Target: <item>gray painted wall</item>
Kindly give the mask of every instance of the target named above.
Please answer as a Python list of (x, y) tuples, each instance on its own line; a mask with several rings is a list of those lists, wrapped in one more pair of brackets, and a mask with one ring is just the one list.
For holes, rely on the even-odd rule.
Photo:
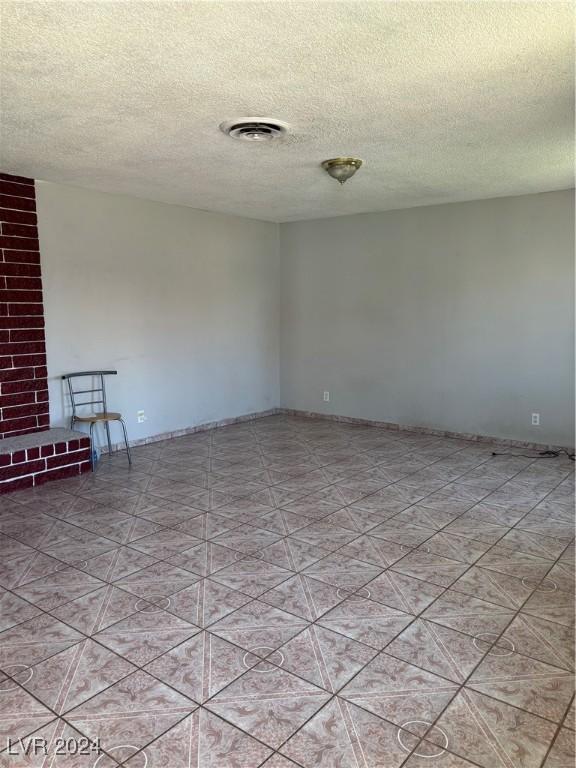
[[(63, 424), (67, 413), (60, 376), (65, 371), (97, 367), (117, 367), (120, 375), (110, 381), (110, 404), (125, 413), (133, 439), (283, 405), (293, 408), (511, 438), (573, 445), (573, 193), (567, 191), (278, 225), (42, 182), (37, 192), (45, 299), (52, 424)], [(531, 427), (531, 412), (541, 413), (541, 427)], [(135, 411), (144, 409), (149, 421), (138, 425)], [(322, 391), (330, 390), (331, 402), (323, 403)]]
[[(279, 404), (279, 302), (278, 225), (39, 181), (36, 188), (44, 290), (52, 425), (62, 425), (66, 415), (60, 374), (68, 371), (112, 367), (120, 372), (109, 380), (109, 406), (125, 413), (131, 440), (274, 407)], [(149, 421), (138, 425), (135, 411), (144, 409)]]
[[(571, 190), (540, 194), (285, 224), (280, 227), (281, 257), (281, 404), (287, 407), (524, 440), (573, 445), (574, 383), (574, 263), (574, 199)], [(541, 427), (531, 427), (531, 413), (541, 414)], [(322, 402), (323, 390), (331, 391), (331, 403)], [(341, 193), (354, 194), (353, 181)]]

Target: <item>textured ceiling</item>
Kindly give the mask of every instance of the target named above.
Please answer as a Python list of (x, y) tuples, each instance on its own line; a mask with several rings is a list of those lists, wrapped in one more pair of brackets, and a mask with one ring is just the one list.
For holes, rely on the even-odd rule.
[[(286, 221), (558, 189), (573, 186), (573, 4), (560, 2), (281, 2), (25, 2), (2, 1), (3, 170), (47, 180), (269, 220)], [(290, 123), (293, 132), (284, 140), (268, 144), (238, 143), (218, 131), (221, 120), (246, 115), (271, 116)], [(350, 154), (362, 158), (366, 164), (343, 188), (328, 177), (318, 164), (327, 157)]]

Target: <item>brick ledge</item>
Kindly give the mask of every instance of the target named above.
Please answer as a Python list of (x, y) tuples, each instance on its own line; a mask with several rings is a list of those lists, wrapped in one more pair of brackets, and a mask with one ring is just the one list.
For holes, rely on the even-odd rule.
[(76, 476), (90, 470), (90, 439), (86, 434), (62, 428), (54, 428), (35, 433), (6, 438), (0, 441), (0, 494), (40, 485), (47, 481)]

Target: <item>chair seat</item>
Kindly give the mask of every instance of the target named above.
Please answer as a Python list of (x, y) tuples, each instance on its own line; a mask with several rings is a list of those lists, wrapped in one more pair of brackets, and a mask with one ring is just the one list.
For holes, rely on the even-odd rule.
[(105, 412), (99, 413), (90, 414), (83, 416), (76, 416), (74, 421), (88, 423), (101, 422), (112, 421), (121, 419), (121, 414), (116, 412)]

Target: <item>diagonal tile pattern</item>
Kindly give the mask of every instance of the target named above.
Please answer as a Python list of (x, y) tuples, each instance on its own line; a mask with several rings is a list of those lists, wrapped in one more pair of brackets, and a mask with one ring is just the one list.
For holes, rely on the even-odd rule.
[[(573, 764), (574, 712), (574, 465), (565, 456), (546, 462), (519, 456), (492, 456), (492, 445), (459, 439), (320, 420), (275, 416), (134, 448), (134, 469), (127, 470), (121, 456), (102, 461), (97, 473), (0, 498), (0, 767), (5, 768), (246, 768), (563, 768)], [(54, 755), (56, 737), (100, 740), (100, 755)], [(7, 754), (5, 738), (46, 738), (49, 757)]]
[(316, 686), (266, 661), (262, 661), (241, 677), (211, 699), (207, 706), (212, 711), (221, 716), (246, 732), (276, 749), (301, 726), (324, 704), (329, 700), (330, 695)]
[(382, 653), (366, 666), (340, 693), (343, 698), (406, 729), (421, 735), (421, 723), (429, 723), (437, 717), (458, 691), (458, 686), (453, 682), (386, 654)]

